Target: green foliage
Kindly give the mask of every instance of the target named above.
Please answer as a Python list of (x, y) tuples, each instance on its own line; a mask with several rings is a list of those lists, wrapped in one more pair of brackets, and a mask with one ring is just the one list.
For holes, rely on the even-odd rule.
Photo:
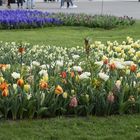
[(83, 26), (93, 28), (99, 28), (110, 29), (118, 27), (125, 26), (133, 25), (135, 22), (135, 20), (126, 16), (124, 17), (119, 17), (108, 15), (93, 15), (95, 16), (84, 14), (73, 14), (57, 13), (53, 13), (53, 14), (49, 16), (52, 17), (60, 19), (63, 23), (63, 25), (68, 26)]
[[(0, 117), (9, 118), (14, 120), (18, 119), (51, 117), (63, 115), (78, 115), (82, 116), (97, 115), (101, 116), (105, 115), (120, 114), (131, 114), (140, 112), (140, 91), (139, 86), (140, 82), (139, 73), (139, 59), (133, 59), (140, 57), (139, 51), (140, 41), (134, 41), (133, 38), (127, 37), (127, 40), (120, 44), (116, 41), (112, 42), (108, 41), (105, 45), (98, 41), (91, 44), (86, 38), (84, 48), (76, 47), (66, 48), (51, 46), (53, 47), (42, 45), (43, 46), (34, 45), (24, 42), (20, 43), (0, 42), (1, 49), (0, 54), (0, 63), (9, 63), (7, 64), (0, 64)], [(11, 52), (7, 54), (4, 52)], [(122, 59), (125, 53), (125, 57)]]
[(96, 140), (116, 140), (120, 139), (123, 140), (127, 140), (129, 137), (129, 140), (139, 140), (140, 136), (140, 115), (124, 115), (120, 116), (119, 114), (119, 116), (97, 117), (93, 116), (93, 117), (63, 117), (59, 117), (48, 119), (31, 120), (13, 121), (5, 121), (1, 120), (0, 123), (0, 133), (1, 131), (0, 139), (7, 140), (28, 140), (26, 139), (35, 140), (67, 140), (91, 140), (95, 139)]

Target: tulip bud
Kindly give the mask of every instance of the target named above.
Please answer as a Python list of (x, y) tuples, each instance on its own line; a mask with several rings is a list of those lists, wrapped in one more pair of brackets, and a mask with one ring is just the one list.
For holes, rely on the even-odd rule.
[(22, 87), (24, 84), (24, 80), (22, 79), (18, 79), (17, 84), (18, 86)]
[(133, 72), (135, 72), (137, 70), (137, 66), (134, 64), (133, 63), (130, 67), (130, 71)]
[(114, 98), (115, 100), (113, 93), (111, 92), (110, 91), (107, 97), (108, 102), (113, 103), (114, 103)]
[(66, 93), (65, 91), (62, 95), (64, 99), (65, 98), (66, 99), (68, 95), (67, 91)]
[(2, 96), (5, 97), (6, 97), (10, 94), (9, 93), (8, 89), (4, 89), (2, 92)]
[(78, 102), (76, 97), (74, 96), (73, 98), (72, 96), (69, 106), (74, 108), (78, 106)]
[(30, 89), (30, 85), (29, 84), (25, 84), (24, 87), (24, 91), (28, 93)]
[(1, 75), (0, 78), (0, 83), (4, 82), (4, 79)]

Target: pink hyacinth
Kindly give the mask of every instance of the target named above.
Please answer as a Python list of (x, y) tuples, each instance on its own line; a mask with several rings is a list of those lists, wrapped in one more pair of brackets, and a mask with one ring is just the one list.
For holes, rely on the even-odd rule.
[(69, 105), (71, 107), (77, 107), (78, 103), (77, 99), (74, 95), (74, 97), (72, 97)]

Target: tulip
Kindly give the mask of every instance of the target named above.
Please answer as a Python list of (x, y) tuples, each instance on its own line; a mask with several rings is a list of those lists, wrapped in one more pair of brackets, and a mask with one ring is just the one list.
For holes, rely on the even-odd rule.
[(40, 88), (43, 89), (47, 89), (48, 87), (48, 83), (44, 81), (41, 81), (39, 85)]
[(135, 102), (135, 99), (133, 95), (129, 96), (128, 102), (129, 101), (133, 103)]
[(68, 96), (68, 93), (66, 92), (65, 91), (62, 95), (65, 100)]
[(62, 78), (66, 78), (67, 74), (64, 70), (63, 72), (60, 73), (62, 74), (60, 74)]
[(78, 102), (76, 97), (74, 97), (76, 96), (72, 97), (69, 105), (70, 107), (74, 107), (73, 108), (78, 106)]
[(72, 79), (75, 75), (73, 71), (72, 70), (71, 74)]
[(109, 64), (110, 71), (111, 70), (117, 69), (116, 68), (116, 67), (115, 63), (113, 63)]
[(0, 84), (0, 88), (3, 92), (3, 90), (8, 88), (8, 84), (5, 82), (4, 82)]
[(115, 100), (113, 93), (111, 92), (110, 91), (107, 97), (108, 102), (113, 103), (114, 103), (114, 98)]
[(59, 95), (63, 93), (63, 90), (61, 86), (60, 85), (57, 85), (56, 89), (55, 87), (55, 94)]
[(43, 81), (48, 82), (48, 78), (49, 80), (48, 75), (44, 75), (42, 79)]
[(107, 58), (103, 60), (104, 65), (105, 64), (108, 64), (109, 60)]
[(25, 48), (21, 47), (19, 47), (18, 50), (19, 53), (23, 54), (25, 50)]
[(30, 88), (30, 85), (29, 84), (25, 84), (24, 86), (24, 90), (25, 92), (29, 92)]
[(9, 93), (8, 89), (4, 89), (2, 92), (2, 96), (5, 97), (6, 97), (10, 94)]
[(4, 82), (4, 79), (1, 75), (0, 78), (0, 83)]
[(24, 80), (22, 79), (18, 79), (17, 84), (18, 86), (22, 87), (24, 84)]
[(140, 78), (140, 72), (137, 73), (137, 78)]
[(119, 80), (117, 80), (115, 84), (115, 85), (118, 90), (120, 90), (121, 85), (121, 81)]
[(130, 71), (133, 72), (135, 72), (137, 69), (137, 65), (133, 64), (130, 66)]

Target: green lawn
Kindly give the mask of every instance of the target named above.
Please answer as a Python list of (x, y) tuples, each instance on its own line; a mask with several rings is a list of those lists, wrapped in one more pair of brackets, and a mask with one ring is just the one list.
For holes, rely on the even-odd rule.
[(137, 21), (137, 22), (135, 25), (128, 27), (117, 29), (108, 30), (100, 29), (96, 29), (84, 27), (50, 27), (42, 29), (26, 30), (1, 30), (0, 33), (0, 40), (7, 41), (27, 41), (36, 44), (42, 44), (44, 43), (49, 45), (64, 46), (69, 47), (73, 46), (77, 46), (77, 45), (81, 46), (83, 45), (83, 41), (85, 37), (89, 37), (93, 40), (92, 41), (98, 40), (105, 41), (109, 40), (113, 41), (116, 40), (120, 41), (125, 40), (127, 36), (130, 36), (136, 38), (134, 39), (139, 39), (140, 37), (140, 29), (139, 31), (140, 25), (140, 21)]
[(122, 116), (102, 117), (98, 117), (78, 118), (65, 118), (63, 117), (59, 118), (55, 118), (43, 120), (39, 120), (9, 121), (4, 121), (0, 122), (0, 140), (128, 140), (140, 140), (140, 115), (136, 115), (132, 116), (128, 115), (130, 116)]
[[(8, 121), (0, 120), (0, 140), (128, 140), (140, 140), (140, 115), (130, 115), (126, 116), (119, 116), (105, 117), (101, 117), (75, 118), (76, 117), (70, 118), (63, 118), (65, 117), (40, 120), (36, 120), (12, 121)], [(73, 47), (78, 45), (81, 46), (83, 45), (83, 40), (85, 37), (89, 37), (93, 40), (100, 40), (104, 42), (108, 40), (116, 40), (120, 41), (124, 40), (128, 36), (134, 37), (136, 39), (140, 39), (140, 22), (137, 22), (134, 26), (117, 29), (109, 30), (98, 29), (94, 29), (83, 27), (51, 27), (43, 29), (27, 30), (0, 30), (0, 40), (5, 41), (25, 41), (30, 42), (34, 44), (42, 44), (44, 43), (50, 45)]]

